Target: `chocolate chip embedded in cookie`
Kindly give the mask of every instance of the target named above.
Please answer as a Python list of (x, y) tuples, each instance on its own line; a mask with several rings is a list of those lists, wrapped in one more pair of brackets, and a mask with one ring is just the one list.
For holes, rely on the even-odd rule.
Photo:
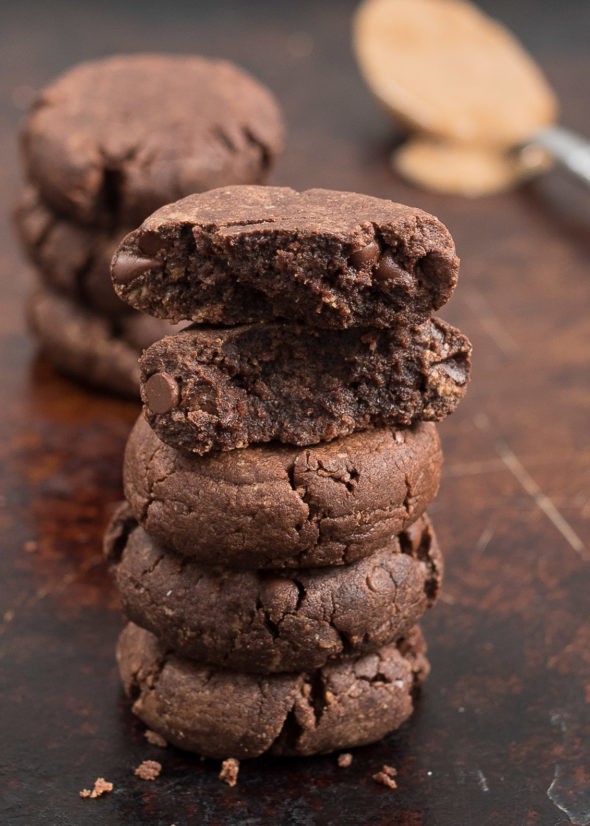
[(356, 563), (342, 567), (270, 571), (237, 571), (221, 567), (205, 567), (177, 555), (152, 540), (142, 528), (129, 522), (130, 509), (125, 503), (116, 515), (104, 545), (127, 618), (154, 633), (180, 656), (245, 672), (262, 673), (309, 671), (341, 657), (368, 654), (406, 634), (435, 601), (442, 575), (442, 558), (431, 525), (425, 516), (389, 543), (385, 548)]
[(150, 728), (178, 747), (212, 758), (251, 758), (268, 751), (278, 754), (305, 755), (324, 753), (371, 743), (399, 727), (412, 713), (412, 691), (428, 672), (424, 641), (417, 627), (405, 638), (365, 656), (328, 665), (309, 674), (277, 674), (269, 676), (246, 674), (199, 664), (171, 653), (153, 634), (130, 623), (120, 635), (117, 652), (120, 672), (127, 695), (133, 699), (132, 711)]
[[(201, 455), (213, 450), (227, 451), (257, 443), (273, 441), (304, 446), (326, 441), (375, 426), (410, 425), (419, 420), (440, 420), (453, 411), (464, 394), (469, 380), (471, 346), (465, 335), (439, 319), (432, 319), (419, 326), (379, 330), (318, 330), (295, 325), (272, 323), (221, 329), (190, 328), (177, 335), (160, 340), (146, 350), (141, 359), (142, 397), (146, 418), (161, 440), (175, 447)], [(171, 395), (164, 411), (160, 393), (155, 391), (164, 381), (153, 376), (165, 377), (180, 388)]]
[(82, 223), (135, 226), (154, 210), (187, 194), (230, 183), (257, 183), (264, 179), (282, 143), (283, 126), (280, 113), (272, 94), (249, 74), (229, 62), (192, 56), (153, 54), (136, 54), (110, 57), (83, 63), (71, 69), (44, 90), (33, 105), (20, 134), (26, 170), (44, 200), (55, 209)]
[(123, 240), (112, 264), (113, 283), (120, 297), (137, 309), (163, 318), (229, 325), (281, 318), (320, 328), (381, 327), (424, 320), (449, 299), (458, 278), (458, 261), (451, 235), (438, 219), (420, 210), (365, 195), (316, 189), (300, 193), (284, 187), (234, 186), (190, 196), (160, 209)]
[(123, 473), (125, 495), (138, 521), (156, 541), (203, 564), (247, 569), (337, 565), (353, 562), (385, 546), (392, 536), (407, 528), (425, 511), (438, 489), (442, 463), (440, 442), (434, 424), (424, 423), (397, 431), (386, 428), (367, 431), (305, 449), (276, 445), (260, 445), (237, 451), (200, 456), (175, 450), (158, 439), (142, 416), (131, 431), (126, 448)]
[(167, 413), (179, 405), (179, 386), (173, 377), (165, 372), (161, 372), (153, 375), (148, 379), (145, 385), (145, 394), (149, 402), (150, 409), (157, 414)]
[(74, 300), (45, 288), (40, 288), (29, 297), (27, 308), (28, 323), (39, 343), (41, 351), (56, 369), (80, 381), (106, 391), (137, 398), (139, 393), (139, 368), (138, 359), (142, 350), (155, 340), (173, 331), (173, 327), (163, 320), (150, 318), (133, 313), (115, 321), (94, 312)]

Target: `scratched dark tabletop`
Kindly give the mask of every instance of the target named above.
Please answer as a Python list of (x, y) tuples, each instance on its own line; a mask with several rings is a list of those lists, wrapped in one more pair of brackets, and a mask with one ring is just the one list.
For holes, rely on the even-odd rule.
[[(127, 824), (225, 825), (394, 824), (401, 826), (560, 825), (590, 823), (590, 271), (590, 194), (557, 172), (514, 193), (472, 202), (425, 193), (404, 184), (388, 170), (387, 157), (396, 137), (359, 78), (349, 46), (349, 22), (354, 3), (344, 0), (282, 4), (275, 2), (49, 2), (4, 3), (0, 23), (1, 227), (0, 375), (2, 388), (0, 533), (0, 823), (4, 826)], [(421, 206), (439, 216), (453, 232), (463, 264), (459, 288), (443, 314), (472, 338), (475, 356), (471, 389), (455, 415), (440, 427), (447, 462), (440, 493), (431, 510), (448, 566), (444, 594), (424, 623), (433, 668), (410, 721), (383, 742), (356, 751), (351, 768), (339, 769), (334, 756), (302, 760), (261, 759), (243, 764), (234, 790), (217, 780), (219, 763), (148, 745), (123, 699), (114, 661), (114, 645), (121, 623), (118, 601), (101, 558), (101, 533), (120, 492), (121, 453), (138, 406), (89, 392), (59, 377), (39, 358), (25, 329), (22, 306), (32, 278), (12, 235), (8, 213), (21, 183), (14, 134), (30, 95), (68, 66), (90, 56), (137, 50), (191, 51), (233, 58), (269, 84), (283, 102), (290, 138), (273, 179), (275, 183), (356, 190)], [(590, 9), (587, 2), (489, 1), (485, 8), (510, 25), (536, 55), (561, 98), (563, 123), (590, 136)], [(77, 793), (100, 776), (114, 782), (114, 792), (98, 800), (81, 800)], [(370, 778), (385, 762), (399, 769), (399, 789), (390, 792)], [(152, 784), (135, 777), (132, 770), (145, 758), (162, 761), (162, 775)]]

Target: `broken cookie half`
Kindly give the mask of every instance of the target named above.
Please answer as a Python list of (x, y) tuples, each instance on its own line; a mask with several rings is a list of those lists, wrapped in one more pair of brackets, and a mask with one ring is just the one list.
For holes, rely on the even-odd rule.
[(359, 430), (392, 425), (410, 426), (419, 420), (439, 421), (452, 412), (466, 391), (470, 370), (471, 344), (459, 331), (437, 318), (420, 325), (382, 330), (360, 329), (320, 331), (302, 326), (275, 323), (206, 330), (197, 326), (158, 341), (146, 350), (141, 360), (141, 393), (147, 420), (160, 439), (171, 446), (202, 455), (212, 450), (226, 451), (268, 441), (305, 446), (342, 437)]
[(118, 295), (131, 306), (146, 313), (171, 320), (191, 319), (195, 322), (230, 325), (284, 319), (303, 322), (310, 327), (341, 329), (352, 327), (385, 327), (424, 320), (448, 300), (457, 282), (459, 263), (449, 231), (438, 219), (421, 210), (381, 199), (354, 193), (315, 189), (300, 193), (288, 188), (245, 185), (226, 187), (190, 196), (160, 209), (123, 240), (112, 262), (113, 284)]

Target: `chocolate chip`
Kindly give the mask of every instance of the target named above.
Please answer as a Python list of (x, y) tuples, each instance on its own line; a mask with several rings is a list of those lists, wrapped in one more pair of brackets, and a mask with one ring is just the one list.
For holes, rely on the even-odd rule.
[(364, 247), (358, 250), (354, 251), (350, 257), (350, 264), (356, 269), (360, 269), (365, 267), (369, 267), (378, 259), (380, 252), (380, 247), (377, 241), (373, 241)]
[(373, 274), (373, 278), (383, 286), (389, 286), (394, 284), (402, 286), (410, 287), (413, 281), (411, 275), (398, 264), (390, 251), (385, 251), (382, 255), (378, 265)]
[(145, 258), (122, 252), (116, 256), (112, 266), (112, 277), (115, 282), (121, 284), (127, 284), (137, 276), (149, 270), (161, 269), (163, 263), (155, 258)]
[(140, 250), (147, 255), (154, 256), (159, 251), (167, 246), (166, 241), (159, 233), (153, 230), (147, 230), (141, 234), (137, 240), (137, 244)]
[(149, 378), (145, 385), (145, 392), (147, 401), (147, 405), (152, 413), (159, 414), (163, 414), (168, 412), (179, 404), (179, 388), (177, 383), (174, 378), (167, 373), (163, 372), (154, 374)]

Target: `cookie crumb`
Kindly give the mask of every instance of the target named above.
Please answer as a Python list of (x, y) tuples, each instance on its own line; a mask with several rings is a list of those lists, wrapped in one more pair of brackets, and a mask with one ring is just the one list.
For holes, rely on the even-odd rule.
[(391, 789), (397, 789), (397, 783), (394, 778), (397, 776), (397, 769), (388, 765), (384, 764), (381, 771), (373, 775), (373, 779), (374, 781)]
[(158, 761), (146, 760), (141, 763), (135, 770), (134, 774), (143, 780), (154, 781), (159, 775), (163, 766)]
[(350, 766), (353, 760), (352, 754), (348, 753), (343, 753), (338, 756), (337, 761), (339, 767), (346, 767)]
[(239, 771), (240, 762), (234, 758), (229, 758), (223, 761), (219, 777), (219, 779), (227, 783), (230, 787), (234, 787), (236, 784)]
[(148, 729), (144, 732), (144, 736), (148, 742), (152, 745), (157, 746), (163, 748), (167, 747), (168, 743), (161, 735), (154, 731)]
[(84, 789), (79, 792), (80, 798), (97, 798), (101, 796), (105, 793), (110, 793), (113, 789), (113, 783), (108, 781), (101, 777), (98, 777), (95, 782), (92, 791), (88, 789)]

